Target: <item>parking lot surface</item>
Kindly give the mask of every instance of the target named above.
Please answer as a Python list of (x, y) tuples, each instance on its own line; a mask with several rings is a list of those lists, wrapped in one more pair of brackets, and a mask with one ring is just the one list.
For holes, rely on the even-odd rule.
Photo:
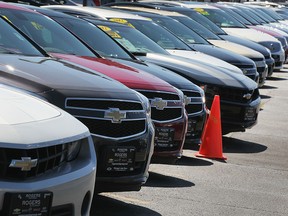
[(196, 215), (211, 216), (219, 215), (248, 216), (288, 216), (288, 104), (288, 68), (274, 73), (271, 79), (267, 80), (265, 86), (260, 89), (262, 103), (257, 125), (243, 133), (231, 133), (223, 137), (223, 154), (229, 159), (222, 161), (195, 157), (194, 155), (200, 147), (194, 146), (184, 151), (184, 157), (174, 165), (168, 165), (154, 164), (150, 165), (150, 176), (147, 182), (139, 192), (103, 193), (94, 197), (90, 216), (99, 215), (104, 216), (117, 215), (142, 216), (146, 215), (153, 216), (192, 216)]

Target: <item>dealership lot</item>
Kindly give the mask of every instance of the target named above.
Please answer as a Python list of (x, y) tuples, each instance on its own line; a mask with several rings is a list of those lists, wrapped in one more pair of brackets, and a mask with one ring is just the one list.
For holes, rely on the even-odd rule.
[(169, 216), (182, 215), (238, 215), (269, 216), (288, 215), (288, 187), (287, 183), (288, 175), (288, 150), (287, 143), (288, 99), (287, 95), (288, 85), (288, 68), (274, 73), (272, 79), (266, 81), (266, 85), (260, 89), (262, 104), (257, 126), (243, 133), (231, 133), (223, 138), (223, 154), (228, 158), (226, 162), (195, 157), (198, 147), (193, 147), (184, 151), (184, 157), (175, 165), (166, 165), (154, 164), (150, 165), (150, 176), (147, 183), (139, 192), (105, 193), (95, 196), (92, 206), (91, 215), (135, 215), (139, 216), (144, 215), (156, 216), (161, 215)]

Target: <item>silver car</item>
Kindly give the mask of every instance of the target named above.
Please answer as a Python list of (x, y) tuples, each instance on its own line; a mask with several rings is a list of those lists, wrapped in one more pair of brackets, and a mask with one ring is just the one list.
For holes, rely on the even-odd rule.
[(94, 191), (95, 178), (96, 174), (96, 158), (93, 143), (88, 128), (69, 114), (40, 99), (22, 92), (20, 90), (0, 85), (0, 189), (0, 215), (35, 216), (61, 215), (78, 216), (89, 215), (90, 208)]

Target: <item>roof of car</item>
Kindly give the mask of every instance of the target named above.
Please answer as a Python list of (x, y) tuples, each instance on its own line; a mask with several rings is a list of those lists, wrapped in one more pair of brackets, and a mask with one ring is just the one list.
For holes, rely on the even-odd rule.
[(112, 8), (100, 8), (92, 7), (74, 6), (70, 6), (60, 5), (62, 6), (54, 5), (50, 5), (48, 6), (42, 6), (45, 8), (56, 9), (60, 9), (72, 11), (86, 13), (95, 16), (95, 17), (104, 18), (106, 19), (107, 17), (112, 18), (121, 18), (132, 19), (145, 20), (149, 20), (149, 19), (135, 15), (126, 13), (111, 9)]
[(121, 6), (112, 6), (112, 8), (118, 9), (122, 9), (134, 11), (139, 11), (143, 12), (156, 13), (160, 15), (169, 16), (181, 16), (185, 17), (186, 16), (177, 12), (171, 11), (159, 10), (150, 8), (138, 7)]

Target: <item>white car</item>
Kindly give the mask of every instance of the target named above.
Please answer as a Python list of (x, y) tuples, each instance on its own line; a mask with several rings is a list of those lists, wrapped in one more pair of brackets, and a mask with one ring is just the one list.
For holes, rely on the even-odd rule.
[(96, 171), (96, 159), (94, 147), (90, 133), (86, 126), (85, 126), (69, 114), (52, 105), (45, 101), (14, 88), (0, 85), (0, 167), (0, 215), (35, 216), (61, 215), (78, 216), (88, 216), (89, 214), (94, 190)]

